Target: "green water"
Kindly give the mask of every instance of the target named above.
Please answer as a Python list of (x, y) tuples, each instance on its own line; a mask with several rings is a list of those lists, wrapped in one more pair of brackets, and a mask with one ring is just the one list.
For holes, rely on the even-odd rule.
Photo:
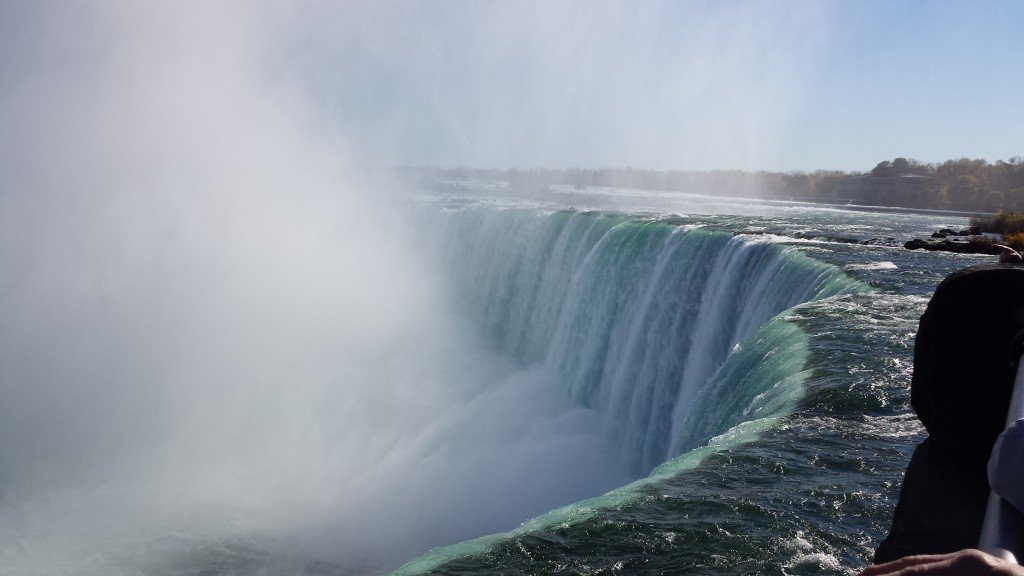
[[(980, 257), (909, 252), (899, 246), (904, 238), (926, 235), (940, 223), (960, 224), (956, 218), (858, 213), (805, 207), (751, 205), (744, 208), (755, 215), (676, 214), (643, 216), (660, 224), (737, 234), (751, 242), (769, 242), (841, 271), (871, 291), (832, 295), (823, 287), (820, 299), (788, 309), (743, 342), (696, 399), (681, 454), (655, 469), (650, 477), (605, 495), (544, 515), (511, 532), (432, 551), (406, 565), (398, 573), (490, 574), (625, 574), (648, 573), (725, 574), (846, 574), (867, 564), (888, 527), (904, 469), (915, 444), (922, 439), (922, 430), (908, 406), (915, 325), (933, 288), (949, 271), (986, 260)], [(771, 383), (766, 391), (749, 384), (753, 381)], [(876, 239), (874, 246), (854, 243)]]

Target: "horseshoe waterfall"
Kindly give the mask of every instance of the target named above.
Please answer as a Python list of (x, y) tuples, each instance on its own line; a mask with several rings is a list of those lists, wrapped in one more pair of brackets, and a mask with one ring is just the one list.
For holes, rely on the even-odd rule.
[[(835, 574), (865, 562), (886, 529), (904, 463), (921, 432), (910, 411), (906, 389), (914, 325), (936, 280), (974, 256), (921, 257), (884, 240), (935, 228), (935, 216), (881, 214), (800, 204), (718, 200), (680, 193), (656, 198), (628, 190), (562, 190), (543, 203), (488, 184), (462, 182), (431, 190), (403, 189), (393, 211), (354, 220), (343, 210), (282, 213), (275, 197), (253, 197), (246, 212), (212, 211), (228, 229), (131, 204), (117, 205), (151, 225), (91, 232), (103, 215), (66, 213), (60, 222), (38, 221), (58, 250), (29, 266), (9, 243), (3, 297), (3, 455), (0, 561), (15, 574), (348, 574), (677, 572)], [(144, 255), (106, 252), (110, 233), (165, 249)], [(267, 214), (275, 214), (274, 235), (263, 232)], [(62, 341), (61, 355), (50, 355), (50, 341)]]

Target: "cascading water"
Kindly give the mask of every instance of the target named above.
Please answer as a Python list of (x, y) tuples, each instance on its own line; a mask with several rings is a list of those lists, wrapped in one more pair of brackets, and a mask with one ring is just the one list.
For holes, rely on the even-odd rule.
[(598, 410), (632, 474), (639, 475), (722, 432), (729, 419), (724, 417), (710, 427), (691, 416), (691, 408), (702, 400), (700, 392), (738, 346), (775, 315), (801, 302), (862, 290), (863, 286), (834, 267), (768, 241), (681, 226), (666, 221), (609, 214), (571, 211), (549, 212), (464, 208), (444, 211), (436, 235), (466, 315), (475, 319), (494, 348), (526, 365), (537, 365), (554, 375), (577, 404)]
[[(72, 9), (31, 2), (2, 11), (6, 60), (0, 123), (11, 144), (0, 151), (0, 408), (0, 565), (4, 574), (378, 573), (432, 547), (498, 531), (540, 514), (537, 522), (598, 519), (572, 551), (582, 557), (634, 539), (601, 536), (615, 522), (632, 534), (638, 525), (621, 522), (582, 499), (622, 485), (678, 453), (654, 472), (671, 474), (695, 462), (702, 445), (723, 446), (792, 407), (807, 349), (798, 324), (771, 316), (800, 300), (858, 289), (836, 270), (770, 243), (619, 215), (485, 210), (432, 213), (424, 221), (447, 266), (447, 279), (408, 244), (404, 195), (394, 208), (365, 187), (340, 148), (362, 149), (368, 143), (331, 134), (288, 65), (305, 44), (289, 33), (290, 10), (260, 10), (247, 3), (215, 2), (180, 10), (177, 5), (86, 2)], [(716, 497), (683, 499), (727, 508), (740, 496), (757, 508), (770, 499), (719, 482)], [(771, 509), (735, 527), (775, 535), (790, 530)], [(905, 343), (910, 304), (890, 330), (897, 336), (868, 350), (878, 360)], [(686, 552), (719, 551), (729, 542), (697, 535)], [(705, 518), (688, 510), (664, 515), (661, 493), (646, 518)], [(628, 191), (605, 196), (604, 209), (637, 205)], [(926, 294), (935, 277), (899, 276)], [(660, 527), (642, 541), (643, 554), (665, 540)], [(450, 314), (445, 280), (454, 288), (462, 319)], [(754, 467), (739, 464), (714, 474), (744, 478)], [(806, 473), (785, 489), (808, 485), (831, 475)], [(803, 446), (820, 436), (817, 428), (790, 444)], [(861, 439), (822, 447), (856, 450)], [(834, 212), (811, 223), (832, 227)], [(618, 447), (627, 465), (611, 462)], [(524, 573), (558, 571), (530, 565)]]

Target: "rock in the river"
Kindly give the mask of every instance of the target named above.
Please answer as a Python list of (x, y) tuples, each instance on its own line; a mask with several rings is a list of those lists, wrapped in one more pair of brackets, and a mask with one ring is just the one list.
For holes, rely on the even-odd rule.
[(985, 254), (997, 255), (1001, 252), (992, 243), (978, 240), (953, 240), (946, 238), (941, 239), (913, 239), (905, 243), (904, 247), (911, 250), (920, 249), (931, 251), (943, 251), (956, 253)]

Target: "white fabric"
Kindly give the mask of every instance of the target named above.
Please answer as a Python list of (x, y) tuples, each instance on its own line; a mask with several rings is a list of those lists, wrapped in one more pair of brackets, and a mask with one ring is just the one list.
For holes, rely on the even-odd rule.
[(1024, 515), (1024, 419), (1019, 419), (1010, 424), (998, 438), (993, 448), (988, 464), (988, 477), (991, 488), (1020, 512)]

